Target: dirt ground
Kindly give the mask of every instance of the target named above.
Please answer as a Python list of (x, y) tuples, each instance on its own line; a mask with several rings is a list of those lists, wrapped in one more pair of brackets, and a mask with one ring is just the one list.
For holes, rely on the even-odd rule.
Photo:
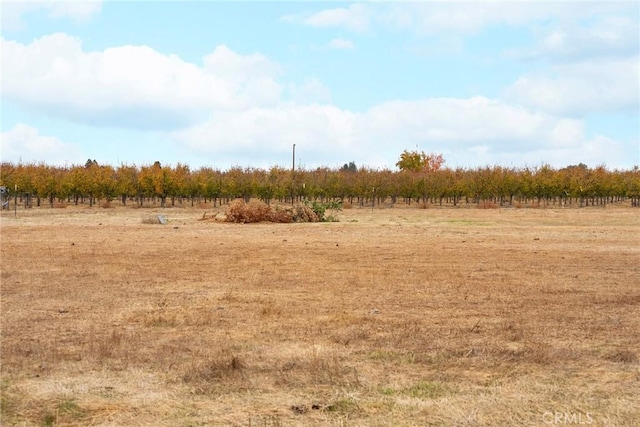
[[(244, 426), (509, 426), (580, 425), (638, 426), (640, 409), (640, 210), (622, 207), (567, 209), (419, 209), (415, 208), (349, 209), (338, 213), (338, 223), (241, 225), (199, 220), (214, 208), (38, 208), (1, 213), (1, 425)], [(150, 224), (157, 214), (165, 216), (168, 224)]]

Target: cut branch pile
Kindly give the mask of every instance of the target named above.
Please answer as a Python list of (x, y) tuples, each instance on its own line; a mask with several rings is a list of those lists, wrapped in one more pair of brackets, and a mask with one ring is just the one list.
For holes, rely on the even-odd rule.
[(284, 208), (279, 206), (273, 208), (261, 202), (254, 201), (246, 203), (240, 199), (231, 203), (225, 213), (225, 221), (235, 223), (250, 223), (265, 222), (284, 223), (319, 222), (323, 219), (306, 204), (296, 204), (296, 206)]

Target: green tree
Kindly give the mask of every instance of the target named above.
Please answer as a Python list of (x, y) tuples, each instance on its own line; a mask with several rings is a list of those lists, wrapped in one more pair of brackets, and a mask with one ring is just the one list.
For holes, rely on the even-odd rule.
[(355, 164), (356, 163), (352, 161), (347, 164), (346, 162), (341, 169), (342, 171), (353, 172), (357, 172), (358, 170), (357, 165)]

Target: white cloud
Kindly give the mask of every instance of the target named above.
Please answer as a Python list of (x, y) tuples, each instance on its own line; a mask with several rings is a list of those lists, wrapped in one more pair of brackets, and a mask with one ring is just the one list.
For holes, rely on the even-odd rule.
[(86, 22), (101, 11), (102, 5), (102, 0), (86, 0), (76, 1), (60, 0), (38, 1), (12, 1), (2, 0), (1, 4), (2, 10), (2, 28), (6, 31), (15, 31), (23, 29), (26, 25), (24, 18), (27, 15), (42, 10), (47, 11), (50, 17), (59, 19), (62, 18), (68, 18), (78, 23), (82, 23)]
[(640, 85), (640, 64), (638, 56), (626, 59), (616, 59), (554, 65), (547, 69), (527, 74), (517, 79), (505, 92), (506, 99), (540, 110), (559, 115), (583, 115), (595, 112), (626, 110), (635, 110), (639, 109)]
[(541, 145), (574, 145), (576, 135), (581, 131), (581, 121), (559, 118), (534, 112), (496, 100), (482, 97), (470, 98), (434, 98), (415, 101), (396, 101), (384, 103), (369, 110), (364, 118), (363, 128), (368, 140), (380, 143), (394, 139), (400, 139), (411, 145), (431, 144), (445, 147), (460, 148), (489, 143), (493, 147), (504, 151), (529, 149)]
[(440, 98), (411, 101), (396, 101), (380, 104), (363, 113), (356, 113), (329, 105), (310, 105), (288, 104), (269, 109), (259, 108), (235, 112), (214, 113), (206, 123), (173, 133), (173, 138), (194, 150), (217, 159), (224, 159), (240, 153), (245, 156), (251, 153), (259, 158), (265, 168), (274, 159), (287, 159), (292, 144), (296, 144), (305, 164), (310, 167), (328, 165), (326, 159), (333, 159), (337, 162), (351, 160), (374, 167), (392, 167), (401, 150), (417, 147), (429, 151), (443, 152), (451, 164), (474, 166), (488, 164), (536, 164), (551, 162), (568, 164), (591, 161), (598, 156), (599, 162), (619, 162), (619, 150), (603, 151), (604, 139), (591, 140), (585, 135), (584, 124), (581, 120), (563, 118), (537, 113), (496, 100), (480, 97), (467, 98)]
[(215, 48), (214, 52), (204, 57), (204, 72), (222, 79), (232, 87), (237, 102), (241, 106), (268, 105), (277, 103), (281, 96), (281, 86), (275, 80), (282, 72), (280, 65), (261, 54), (255, 53), (244, 56), (233, 51), (224, 44)]
[(277, 64), (258, 54), (240, 55), (225, 46), (219, 46), (209, 55), (204, 58), (204, 67), (189, 63), (174, 55), (164, 55), (147, 46), (125, 46), (109, 48), (99, 52), (84, 52), (80, 39), (59, 33), (40, 38), (27, 45), (1, 38), (3, 83), (1, 95), (26, 107), (46, 112), (52, 115), (86, 123), (151, 128), (155, 126), (169, 128), (183, 126), (198, 118), (205, 111), (213, 109), (236, 109), (272, 105), (280, 101), (282, 88), (274, 77), (281, 71)]
[[(593, 137), (582, 141), (577, 145), (573, 147), (555, 148), (545, 147), (518, 152), (502, 152), (494, 150), (490, 147), (473, 148), (466, 152), (456, 153), (455, 160), (460, 159), (459, 164), (467, 164), (471, 166), (480, 165), (495, 165), (520, 167), (527, 166), (536, 166), (547, 164), (558, 168), (580, 163), (584, 163), (591, 167), (603, 165), (612, 169), (629, 169), (628, 153), (623, 143), (601, 135), (594, 135)], [(468, 162), (471, 152), (475, 158), (473, 162)]]
[(240, 83), (255, 78), (269, 77), (274, 78), (283, 72), (280, 65), (270, 60), (265, 56), (259, 53), (255, 53), (247, 55), (240, 55), (229, 48), (225, 45), (220, 45), (210, 54), (204, 57), (204, 62), (205, 70), (225, 79), (236, 81)]
[(73, 163), (82, 160), (81, 149), (73, 145), (65, 143), (55, 137), (40, 135), (37, 129), (21, 123), (17, 123), (10, 131), (2, 132), (0, 144), (0, 150), (2, 161), (7, 161), (17, 163), (21, 161), (25, 163), (29, 163), (33, 161), (45, 161), (49, 164), (63, 164), (67, 162)]
[(389, 2), (355, 3), (348, 7), (327, 9), (310, 14), (283, 16), (282, 20), (289, 23), (301, 23), (314, 27), (339, 27), (358, 32), (379, 28), (398, 30), (406, 30), (428, 35), (448, 33), (465, 34), (474, 34), (490, 26), (505, 24), (511, 26), (517, 26), (552, 20), (559, 20), (563, 22), (577, 21), (587, 17), (596, 17), (618, 12), (637, 14), (637, 7), (631, 2), (571, 2), (523, 1), (501, 2), (490, 1), (472, 2), (436, 2)]
[(310, 104), (311, 105), (288, 104), (273, 108), (255, 108), (237, 112), (214, 112), (206, 123), (184, 130), (175, 132), (172, 136), (189, 147), (204, 152), (230, 153), (239, 149), (254, 152), (272, 151), (273, 152), (286, 151), (295, 143), (303, 143), (319, 151), (323, 151), (323, 146), (331, 151), (337, 147), (348, 148), (353, 145), (354, 114), (330, 105)]
[(287, 98), (299, 104), (322, 103), (330, 103), (332, 99), (332, 95), (330, 89), (317, 78), (308, 78), (300, 84), (292, 83), (287, 86)]
[(368, 29), (370, 23), (369, 6), (361, 3), (355, 3), (346, 8), (339, 8), (327, 9), (313, 14), (303, 19), (304, 24), (315, 27), (344, 27), (350, 30), (358, 32), (362, 32)]
[(94, 15), (100, 12), (102, 7), (102, 0), (83, 0), (79, 1), (59, 0), (57, 1), (50, 1), (47, 5), (51, 12), (51, 16), (55, 18), (62, 18), (66, 17), (78, 22), (86, 22)]
[(327, 45), (327, 48), (334, 49), (352, 49), (355, 47), (352, 41), (346, 39), (338, 38), (334, 38), (336, 39), (332, 39)]
[(580, 61), (586, 58), (620, 58), (632, 56), (638, 53), (640, 46), (640, 41), (638, 37), (640, 16), (636, 10), (635, 17), (624, 15), (607, 15), (595, 17), (587, 22), (573, 23), (561, 26), (555, 25), (543, 31), (536, 31), (536, 40), (531, 47), (515, 49), (507, 52), (507, 56), (522, 59), (549, 59), (557, 61)]

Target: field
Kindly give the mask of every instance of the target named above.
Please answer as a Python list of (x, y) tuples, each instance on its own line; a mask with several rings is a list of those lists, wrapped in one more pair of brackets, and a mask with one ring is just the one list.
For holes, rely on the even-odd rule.
[[(558, 209), (394, 208), (341, 210), (338, 223), (240, 225), (200, 220), (214, 208), (46, 208), (1, 212), (1, 425), (252, 426), (534, 426), (575, 424), (635, 426), (640, 418), (640, 210), (623, 207)], [(149, 224), (155, 215), (165, 215), (168, 224)]]

